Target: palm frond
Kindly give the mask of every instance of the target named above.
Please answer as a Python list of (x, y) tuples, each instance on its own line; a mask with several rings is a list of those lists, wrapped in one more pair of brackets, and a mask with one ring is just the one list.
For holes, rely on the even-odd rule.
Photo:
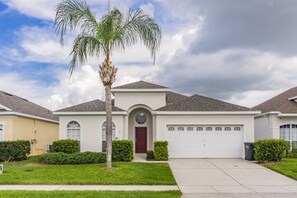
[(70, 70), (71, 75), (76, 67), (76, 66), (85, 64), (88, 60), (88, 58), (94, 56), (98, 56), (104, 51), (104, 47), (102, 43), (95, 37), (91, 35), (85, 34), (87, 33), (83, 33), (81, 34), (75, 38), (72, 50), (70, 54), (71, 58), (69, 71)]
[(97, 28), (97, 22), (95, 17), (84, 0), (64, 0), (57, 6), (56, 11), (56, 15), (54, 24), (55, 32), (60, 35), (60, 41), (63, 45), (64, 37), (68, 29), (73, 30), (77, 28), (80, 28), (82, 32), (90, 34), (95, 32)]

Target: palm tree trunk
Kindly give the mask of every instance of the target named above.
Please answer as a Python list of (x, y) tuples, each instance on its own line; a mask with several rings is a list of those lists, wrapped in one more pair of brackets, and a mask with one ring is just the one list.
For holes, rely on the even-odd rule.
[(106, 149), (106, 167), (107, 169), (111, 169), (112, 167), (112, 113), (111, 96), (111, 87), (112, 86), (108, 85), (106, 86), (105, 87), (105, 97), (106, 115), (106, 143), (107, 148)]

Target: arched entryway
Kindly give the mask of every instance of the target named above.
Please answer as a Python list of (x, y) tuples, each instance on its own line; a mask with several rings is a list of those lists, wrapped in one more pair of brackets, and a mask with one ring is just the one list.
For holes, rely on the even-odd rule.
[(129, 116), (129, 140), (132, 140), (134, 143), (134, 149), (135, 153), (146, 153), (147, 150), (151, 150), (153, 147), (152, 143), (153, 141), (153, 121), (151, 111), (147, 108), (143, 106), (137, 106), (139, 107), (135, 107), (130, 111)]

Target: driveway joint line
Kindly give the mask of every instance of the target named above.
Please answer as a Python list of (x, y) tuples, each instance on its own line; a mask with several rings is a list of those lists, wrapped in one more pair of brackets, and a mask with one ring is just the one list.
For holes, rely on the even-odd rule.
[(228, 176), (234, 181), (240, 185), (243, 186), (245, 186), (239, 182), (225, 171), (211, 162), (207, 159), (205, 160), (207, 161), (214, 166), (220, 170)]

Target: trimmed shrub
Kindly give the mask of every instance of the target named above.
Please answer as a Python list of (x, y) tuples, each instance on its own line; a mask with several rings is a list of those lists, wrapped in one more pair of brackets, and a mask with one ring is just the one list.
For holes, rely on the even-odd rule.
[(155, 141), (154, 144), (154, 159), (158, 161), (167, 161), (168, 159), (168, 142), (166, 141)]
[(278, 161), (280, 161), (286, 155), (286, 151), (289, 150), (290, 146), (289, 145), (285, 140), (271, 139), (266, 139), (262, 140), (257, 140), (255, 144), (255, 159), (259, 162)]
[(84, 152), (71, 154), (67, 154), (62, 152), (58, 152), (54, 153), (47, 153), (40, 156), (39, 161), (40, 163), (51, 164), (59, 165), (72, 164), (86, 164), (105, 163), (106, 161), (106, 155), (105, 153), (93, 152)]
[(132, 161), (133, 157), (133, 142), (129, 140), (113, 140), (112, 143), (112, 160), (115, 161)]
[(147, 150), (147, 160), (154, 160), (154, 151), (152, 150)]
[(293, 151), (288, 151), (286, 155), (286, 158), (297, 158), (297, 150), (295, 149), (291, 150)]
[(26, 140), (18, 140), (14, 141), (1, 141), (0, 144), (0, 161), (8, 161), (13, 160), (18, 161), (27, 159), (27, 157), (30, 153), (31, 148), (30, 147), (30, 141)]
[(52, 146), (53, 148), (53, 152), (62, 152), (68, 154), (72, 154), (78, 152), (79, 152), (79, 142), (76, 140), (70, 140), (66, 139), (68, 140), (60, 140), (54, 141)]

